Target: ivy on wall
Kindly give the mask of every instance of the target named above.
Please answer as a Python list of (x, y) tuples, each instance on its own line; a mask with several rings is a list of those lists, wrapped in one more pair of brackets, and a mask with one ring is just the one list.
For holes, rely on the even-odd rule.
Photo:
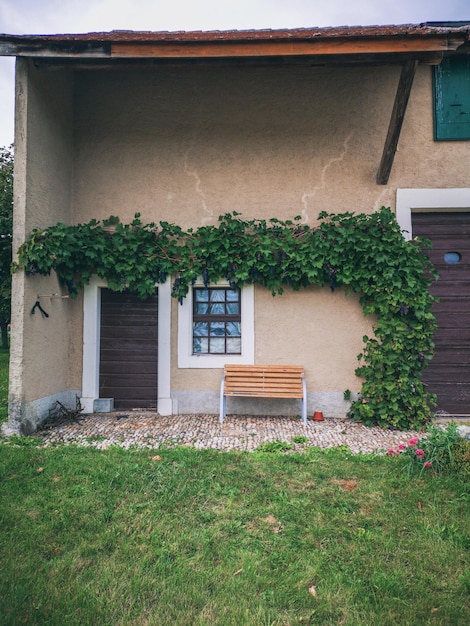
[(433, 334), (436, 326), (431, 307), (434, 300), (428, 289), (435, 274), (422, 248), (430, 243), (416, 239), (406, 242), (390, 208), (383, 207), (374, 214), (329, 214), (323, 211), (319, 216), (319, 225), (313, 228), (300, 222), (300, 216), (290, 220), (242, 220), (236, 212), (220, 216), (217, 224), (186, 230), (166, 222), (143, 224), (138, 213), (130, 224), (123, 224), (117, 217), (70, 226), (61, 223), (43, 230), (35, 230), (20, 248), (14, 269), (24, 268), (27, 274), (49, 274), (53, 269), (74, 298), (94, 273), (106, 281), (110, 289), (118, 291), (129, 289), (144, 299), (154, 293), (156, 285), (174, 276), (172, 295), (181, 301), (194, 281), (201, 275), (206, 284), (226, 278), (235, 288), (253, 282), (270, 289), (274, 295), (281, 294), (286, 287), (296, 290), (312, 285), (346, 288), (346, 292), (359, 294), (364, 314), (376, 316), (373, 337), (364, 336), (365, 349), (358, 357), (359, 365), (355, 372), (363, 381), (360, 397), (351, 404), (350, 416), (368, 425), (377, 425), (403, 429), (420, 427), (430, 420), (434, 397), (427, 393), (420, 379), (422, 370), (433, 354)]

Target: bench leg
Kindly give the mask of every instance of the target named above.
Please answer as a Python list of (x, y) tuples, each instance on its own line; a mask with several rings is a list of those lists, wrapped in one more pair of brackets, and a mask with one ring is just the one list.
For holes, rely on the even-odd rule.
[(304, 378), (303, 380), (303, 389), (302, 410), (302, 417), (303, 425), (306, 426), (307, 424), (307, 396), (306, 383)]
[(220, 390), (219, 416), (219, 423), (222, 424), (226, 415), (226, 398), (224, 395), (224, 378), (222, 378), (222, 380)]

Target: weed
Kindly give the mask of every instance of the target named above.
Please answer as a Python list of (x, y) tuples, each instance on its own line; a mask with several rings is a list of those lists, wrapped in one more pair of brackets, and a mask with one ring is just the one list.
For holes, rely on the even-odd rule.
[(88, 443), (97, 442), (102, 442), (106, 440), (106, 437), (105, 437), (101, 435), (91, 435), (86, 437), (85, 436), (85, 441), (90, 442)]
[(12, 435), (4, 439), (4, 442), (6, 445), (10, 445), (18, 447), (27, 447), (25, 448), (37, 447), (43, 445), (43, 441), (40, 437), (36, 437), (19, 435)]
[(265, 442), (259, 445), (256, 449), (259, 452), (265, 452), (272, 453), (285, 452), (293, 449), (293, 445), (279, 440), (275, 440), (273, 441)]
[(291, 441), (294, 443), (300, 444), (304, 444), (308, 443), (309, 439), (306, 437), (301, 435), (297, 435), (293, 437), (292, 437)]
[(463, 475), (470, 476), (470, 441), (466, 439), (460, 438), (451, 444), (452, 464), (454, 471), (459, 472)]

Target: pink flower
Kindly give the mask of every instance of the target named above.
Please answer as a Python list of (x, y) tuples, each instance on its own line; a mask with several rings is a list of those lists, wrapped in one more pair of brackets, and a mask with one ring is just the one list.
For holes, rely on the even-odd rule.
[(414, 437), (409, 440), (408, 443), (410, 446), (414, 446), (417, 445), (419, 440), (418, 437)]
[(432, 463), (428, 461), (424, 462), (423, 466), (426, 468), (430, 468), (432, 465)]
[(397, 451), (393, 449), (389, 449), (386, 454), (389, 455), (396, 455), (397, 453)]
[(421, 449), (416, 449), (415, 452), (416, 456), (421, 457), (421, 458), (424, 457), (424, 453), (425, 454), (423, 450)]
[(407, 446), (405, 445), (407, 444), (399, 444), (398, 448), (396, 449), (399, 451), (405, 450)]

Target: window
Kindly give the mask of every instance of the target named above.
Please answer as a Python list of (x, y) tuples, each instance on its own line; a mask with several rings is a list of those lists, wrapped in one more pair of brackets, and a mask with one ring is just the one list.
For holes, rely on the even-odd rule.
[(200, 280), (190, 290), (182, 305), (178, 305), (178, 368), (222, 368), (226, 363), (235, 364), (252, 364), (254, 360), (254, 285), (246, 285), (239, 289), (233, 289), (226, 280), (207, 287)]
[(464, 54), (444, 58), (440, 65), (434, 67), (433, 80), (434, 102), (434, 124), (436, 140), (463, 140), (470, 139), (470, 55)]
[(195, 287), (193, 291), (193, 354), (241, 354), (241, 293), (239, 289), (224, 288), (220, 287), (213, 288)]

